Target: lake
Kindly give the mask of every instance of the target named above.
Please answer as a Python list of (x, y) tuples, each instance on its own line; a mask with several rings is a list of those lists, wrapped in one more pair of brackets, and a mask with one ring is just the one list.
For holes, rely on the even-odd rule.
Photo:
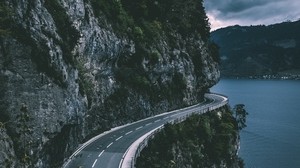
[(218, 84), (211, 89), (211, 91), (228, 95), (231, 107), (240, 103), (245, 104), (246, 110), (249, 114), (247, 117), (247, 127), (241, 131), (241, 148), (238, 155), (244, 160), (246, 168), (295, 168), (300, 167), (300, 81), (278, 80), (254, 80), (222, 79)]

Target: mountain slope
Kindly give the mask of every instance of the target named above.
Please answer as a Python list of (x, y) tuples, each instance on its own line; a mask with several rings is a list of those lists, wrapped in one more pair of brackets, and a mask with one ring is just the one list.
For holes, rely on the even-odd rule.
[(0, 157), (0, 164), (10, 167), (19, 167), (24, 164), (33, 167), (59, 167), (78, 145), (88, 138), (112, 127), (130, 122), (165, 111), (186, 106), (202, 101), (204, 92), (218, 81), (219, 75), (218, 64), (210, 54), (208, 45), (209, 28), (202, 1), (190, 0), (155, 1), (145, 0), (140, 1), (76, 0), (69, 1), (61, 0), (5, 0), (0, 3), (0, 87), (1, 91), (0, 100), (0, 124), (6, 138), (0, 145), (5, 146)]
[(267, 26), (252, 26), (248, 27), (238, 26), (233, 26), (217, 30), (212, 33), (211, 38), (220, 46), (221, 64), (221, 71), (224, 76), (245, 76), (274, 75), (281, 74), (284, 72), (297, 72), (300, 68), (300, 21), (295, 22), (288, 22)]

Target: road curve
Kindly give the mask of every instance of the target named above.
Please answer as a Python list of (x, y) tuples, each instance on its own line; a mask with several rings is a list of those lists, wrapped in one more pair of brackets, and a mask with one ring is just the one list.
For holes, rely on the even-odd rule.
[(217, 108), (227, 103), (228, 99), (224, 96), (216, 94), (205, 94), (206, 101), (199, 104), (165, 113), (148, 118), (129, 124), (112, 129), (97, 136), (91, 139), (85, 143), (75, 151), (63, 166), (63, 168), (119, 168), (123, 162), (123, 156), (131, 145), (138, 139), (148, 133), (169, 122), (179, 119), (188, 115), (192, 113), (203, 113)]

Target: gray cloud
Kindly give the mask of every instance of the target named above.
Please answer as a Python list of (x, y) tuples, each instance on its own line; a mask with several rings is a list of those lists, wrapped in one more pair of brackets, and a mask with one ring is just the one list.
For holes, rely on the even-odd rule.
[(300, 0), (205, 0), (204, 4), (211, 23), (212, 29), (223, 27), (235, 24), (244, 25), (271, 24), (288, 20), (296, 20), (300, 18)]
[(217, 0), (206, 0), (206, 2), (205, 3), (208, 10), (213, 9), (214, 9), (218, 10), (225, 14), (228, 13), (235, 13), (240, 12), (247, 9), (257, 6), (263, 5), (267, 3), (269, 3), (265, 0), (221, 0), (223, 1)]

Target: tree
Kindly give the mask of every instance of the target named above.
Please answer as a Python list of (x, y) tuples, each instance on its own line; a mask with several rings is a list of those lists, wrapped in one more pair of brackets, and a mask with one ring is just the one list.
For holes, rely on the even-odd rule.
[(11, 22), (10, 15), (11, 15), (11, 11), (10, 10), (7, 6), (4, 1), (2, 2), (0, 2), (0, 36), (6, 35), (9, 34), (9, 30)]
[(220, 56), (219, 51), (220, 47), (214, 42), (209, 42), (209, 50), (210, 54), (214, 60), (215, 61), (219, 63), (220, 63)]
[[(14, 161), (13, 163), (14, 158), (12, 154), (8, 152), (6, 151), (8, 151), (7, 147), (3, 147), (5, 148), (0, 150), (2, 151), (0, 152), (4, 152), (4, 155), (2, 156), (3, 160), (0, 160), (0, 167), (4, 167), (7, 168), (14, 167)], [(4, 123), (0, 121), (0, 135), (1, 133), (0, 141), (4, 141), (4, 143), (9, 143), (11, 146), (11, 143), (10, 143), (8, 135), (6, 133), (6, 128), (5, 128), (7, 123), (8, 122)]]
[(238, 104), (233, 108), (233, 112), (235, 116), (235, 118), (238, 124), (238, 129), (241, 130), (246, 127), (247, 127), (246, 122), (246, 117), (248, 114), (245, 109), (245, 105), (243, 104)]
[(23, 104), (22, 105), (19, 112), (22, 112), (18, 115), (17, 116), (17, 125), (19, 129), (19, 133), (22, 146), (22, 151), (23, 151), (21, 155), (21, 162), (23, 165), (23, 167), (27, 167), (31, 164), (30, 151), (30, 147), (32, 142), (30, 136), (33, 132), (30, 125), (31, 118), (30, 117), (27, 105)]

